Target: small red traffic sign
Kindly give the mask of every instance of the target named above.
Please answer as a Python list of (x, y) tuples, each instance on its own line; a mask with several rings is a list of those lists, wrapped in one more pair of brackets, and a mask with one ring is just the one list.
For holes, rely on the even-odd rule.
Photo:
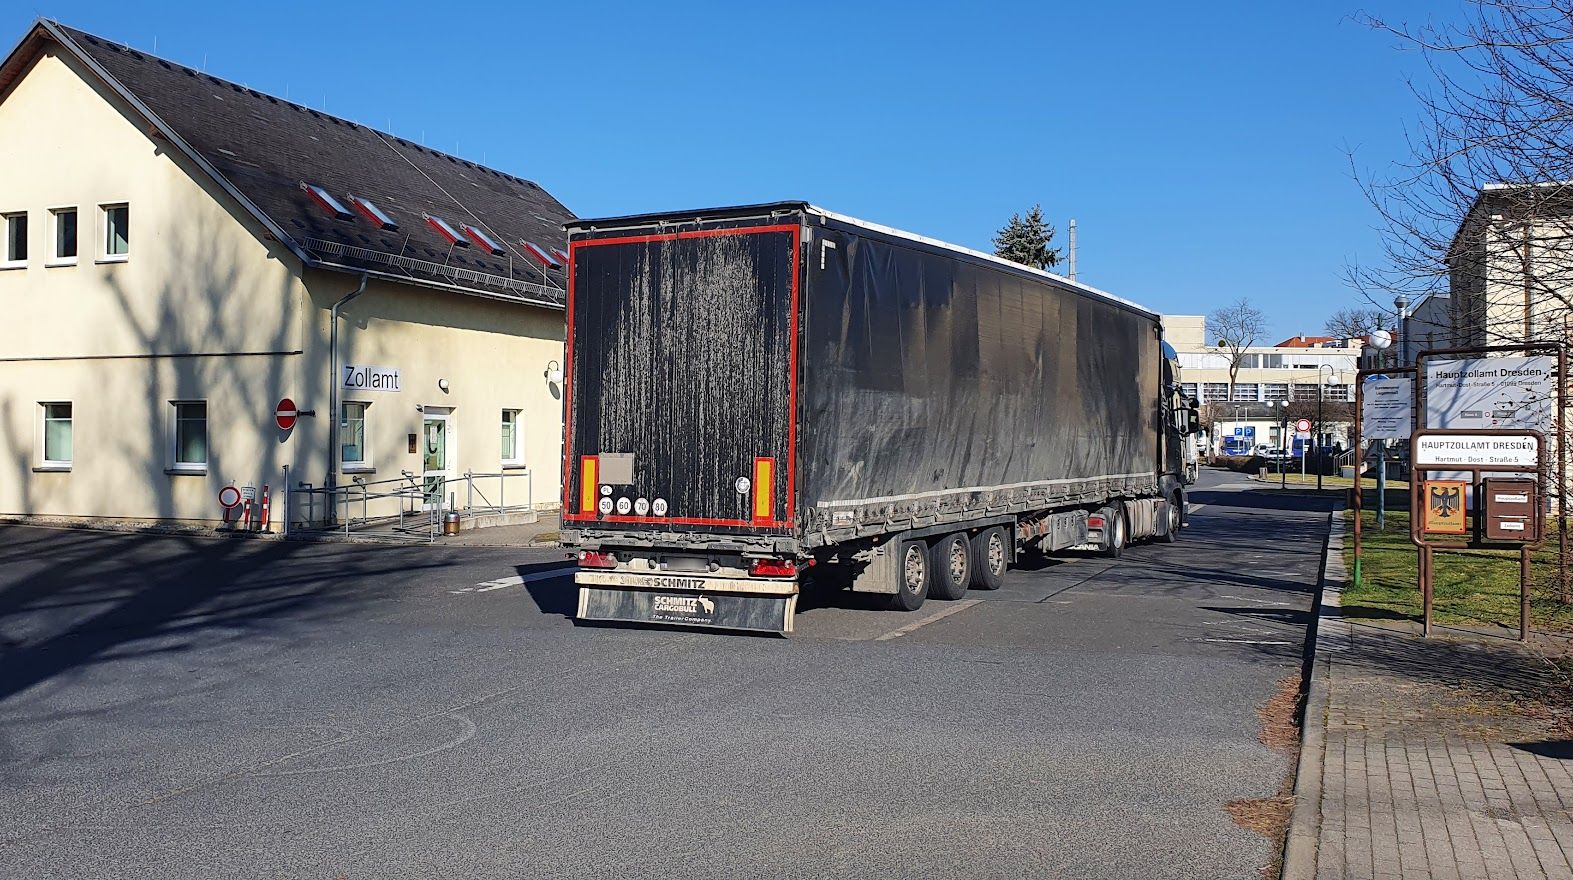
[(1302, 418), (1296, 421), (1295, 426), (1296, 431), (1300, 433), (1306, 433), (1310, 432), (1312, 428), (1312, 422), (1308, 419)]
[(293, 428), (299, 414), (295, 403), (289, 398), (284, 398), (279, 401), (274, 414), (277, 427), (284, 432)]
[(225, 486), (218, 492), (218, 499), (221, 506), (227, 509), (232, 509), (240, 505), (242, 499), (241, 492), (234, 486)]

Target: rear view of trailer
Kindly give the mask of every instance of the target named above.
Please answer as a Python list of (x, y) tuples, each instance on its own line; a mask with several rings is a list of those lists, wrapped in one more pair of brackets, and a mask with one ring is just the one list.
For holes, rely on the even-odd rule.
[(893, 555), (907, 542), (953, 538), (962, 531), (1015, 552), (1026, 540), (1057, 550), (1096, 539), (1101, 510), (1130, 511), (1154, 535), (1154, 499), (1164, 499), (1165, 413), (1158, 317), (1119, 299), (987, 257), (794, 203), (582, 222), (571, 228), (563, 543), (580, 548), (580, 618), (789, 631), (802, 574), (845, 569), (854, 589), (898, 593)]

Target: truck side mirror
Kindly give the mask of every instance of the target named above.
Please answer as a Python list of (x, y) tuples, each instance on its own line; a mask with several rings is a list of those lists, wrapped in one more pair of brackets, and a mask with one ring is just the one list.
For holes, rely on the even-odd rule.
[(1186, 410), (1186, 417), (1185, 421), (1186, 425), (1185, 433), (1193, 435), (1200, 433), (1201, 423), (1199, 409), (1193, 406)]

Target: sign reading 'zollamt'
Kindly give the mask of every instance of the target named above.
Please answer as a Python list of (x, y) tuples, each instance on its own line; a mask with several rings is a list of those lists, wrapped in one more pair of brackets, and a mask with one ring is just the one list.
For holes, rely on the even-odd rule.
[(1414, 465), (1418, 467), (1449, 466), (1512, 466), (1533, 469), (1538, 466), (1539, 456), (1538, 439), (1532, 434), (1498, 435), (1453, 434), (1449, 435), (1424, 435), (1418, 438), (1413, 454)]
[(400, 373), (398, 369), (378, 366), (346, 364), (343, 368), (342, 379), (342, 388), (346, 390), (362, 391), (401, 392)]

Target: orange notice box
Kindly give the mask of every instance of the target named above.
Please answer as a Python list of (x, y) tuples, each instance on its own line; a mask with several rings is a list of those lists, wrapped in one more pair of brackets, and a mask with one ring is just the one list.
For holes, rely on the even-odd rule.
[(1423, 531), (1427, 533), (1450, 534), (1466, 534), (1468, 530), (1465, 500), (1469, 483), (1464, 481), (1440, 480), (1427, 480), (1422, 486), (1424, 513)]

